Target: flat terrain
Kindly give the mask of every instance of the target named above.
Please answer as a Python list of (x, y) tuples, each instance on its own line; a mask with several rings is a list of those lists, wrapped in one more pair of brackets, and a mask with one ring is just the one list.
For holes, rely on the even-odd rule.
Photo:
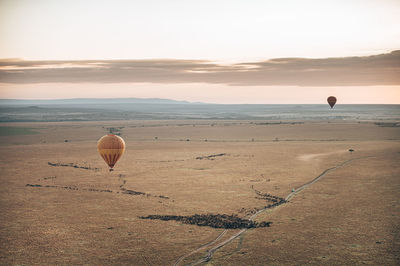
[[(215, 251), (208, 263), (214, 265), (254, 265), (343, 264), (400, 265), (400, 128), (397, 123), (380, 125), (370, 121), (283, 121), (279, 123), (269, 121), (223, 120), (154, 120), (150, 121), (42, 122), (0, 123), (0, 265), (64, 264), (121, 265), (172, 265), (183, 256), (180, 265), (199, 261), (207, 255), (207, 250), (238, 233), (241, 229), (226, 229), (186, 224), (172, 220), (168, 221), (141, 219), (140, 216), (155, 215), (233, 214), (245, 219), (273, 202), (259, 195), (264, 194), (285, 198), (295, 189), (293, 196), (287, 202), (259, 213), (254, 220), (258, 222), (272, 222), (270, 227), (251, 228)], [(109, 172), (106, 165), (97, 153), (96, 143), (99, 138), (110, 132), (121, 134), (127, 145), (126, 152), (113, 172)], [(330, 168), (318, 181), (301, 190), (296, 190)], [(222, 237), (204, 249), (198, 248), (213, 241), (224, 231)]]

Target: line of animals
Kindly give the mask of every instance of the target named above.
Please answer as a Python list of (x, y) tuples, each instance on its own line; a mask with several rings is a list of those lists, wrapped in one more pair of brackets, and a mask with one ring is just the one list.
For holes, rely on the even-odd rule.
[(57, 162), (58, 163), (54, 163), (48, 162), (48, 165), (56, 167), (70, 167), (83, 169), (96, 171), (100, 171), (100, 168), (93, 168), (89, 166), (80, 166), (76, 164), (72, 163), (66, 163), (68, 164)]

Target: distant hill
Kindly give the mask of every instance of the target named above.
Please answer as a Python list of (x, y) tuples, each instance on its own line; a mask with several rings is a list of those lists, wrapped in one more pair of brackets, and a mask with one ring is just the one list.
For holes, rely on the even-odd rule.
[(0, 99), (0, 105), (50, 105), (57, 104), (55, 105), (65, 104), (69, 105), (78, 104), (139, 104), (201, 104), (199, 103), (193, 103), (186, 101), (178, 101), (169, 99), (153, 98), (76, 98), (74, 99), (63, 99), (41, 100), (31, 100), (9, 99)]

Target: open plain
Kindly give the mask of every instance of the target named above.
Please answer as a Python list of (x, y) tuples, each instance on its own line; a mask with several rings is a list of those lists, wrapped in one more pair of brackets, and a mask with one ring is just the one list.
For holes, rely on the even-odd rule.
[[(208, 263), (214, 265), (252, 265), (345, 264), (398, 265), (400, 260), (400, 127), (396, 124), (377, 124), (371, 121), (364, 122), (336, 120), (326, 121), (287, 121), (283, 123), (242, 120), (145, 120), (141, 121), (1, 123), (0, 128), (0, 211), (0, 265), (86, 264), (97, 265), (165, 265), (197, 263)], [(187, 224), (175, 220), (141, 219), (149, 215), (191, 216), (196, 214), (225, 214), (247, 219), (253, 216), (255, 222), (271, 222), (270, 226), (245, 229), (229, 229)], [(126, 153), (110, 173), (97, 151), (96, 142), (100, 137), (111, 132), (120, 134), (126, 142)], [(271, 196), (287, 200), (275, 206)], [(217, 245), (235, 236), (232, 241)]]

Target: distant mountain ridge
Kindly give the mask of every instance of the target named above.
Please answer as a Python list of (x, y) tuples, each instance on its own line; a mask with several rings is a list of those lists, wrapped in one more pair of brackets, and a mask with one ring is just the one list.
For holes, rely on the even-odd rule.
[(155, 98), (73, 98), (71, 99), (56, 99), (40, 100), (12, 99), (0, 99), (0, 105), (38, 105), (43, 104), (41, 105), (62, 104), (136, 104), (196, 104), (203, 104), (199, 102), (193, 103), (193, 102), (173, 100), (169, 99)]

